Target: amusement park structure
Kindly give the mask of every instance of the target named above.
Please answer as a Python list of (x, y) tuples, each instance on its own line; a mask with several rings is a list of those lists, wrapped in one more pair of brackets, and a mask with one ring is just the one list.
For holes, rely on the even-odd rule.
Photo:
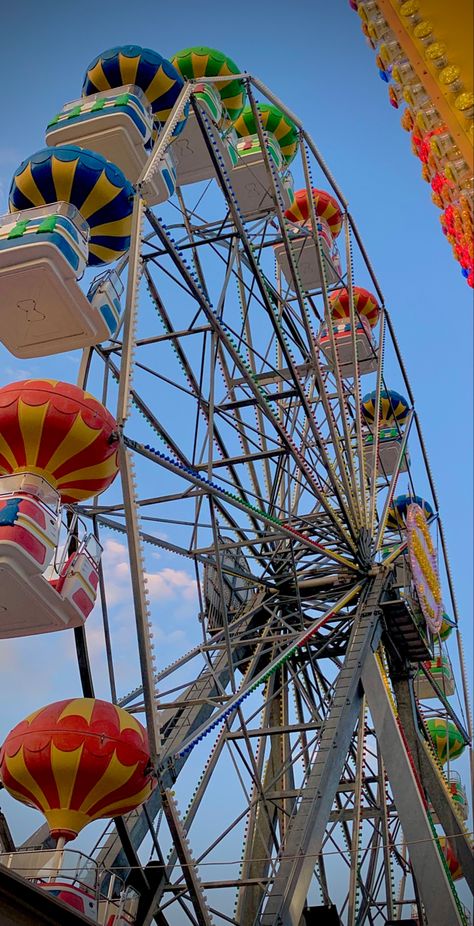
[(349, 0), (351, 8), (359, 13), (368, 43), (376, 53), (376, 61), (380, 76), (388, 85), (390, 104), (396, 109), (403, 108), (401, 124), (411, 136), (413, 154), (422, 162), (422, 177), (431, 186), (433, 203), (441, 210), (440, 220), (443, 232), (447, 238), (469, 286), (474, 287), (474, 49), (474, 9), (470, 0), (457, 0), (452, 4), (431, 0)]
[[(0, 335), (13, 356), (42, 358), (81, 347), (80, 373), (75, 384), (37, 377), (0, 388), (0, 636), (9, 638), (73, 629), (80, 678), (64, 701), (32, 705), (32, 714), (2, 733), (1, 784), (13, 797), (42, 811), (47, 822), (20, 846), (2, 817), (0, 887), (5, 923), (181, 924), (255, 926), (315, 924), (453, 926), (471, 922), (458, 890), (474, 889), (466, 789), (455, 764), (472, 735), (460, 626), (438, 501), (410, 383), (383, 294), (344, 198), (304, 125), (271, 91), (219, 51), (198, 47), (178, 52), (170, 62), (150, 49), (126, 45), (102, 53), (87, 67), (81, 95), (50, 119), (45, 147), (23, 161), (12, 178), (8, 214), (0, 218), (0, 284), (9, 322)], [(166, 666), (152, 635), (174, 616), (157, 612), (148, 590), (151, 550), (193, 570), (197, 600), (194, 646)], [(136, 643), (136, 685), (129, 693), (119, 690), (110, 578), (101, 561), (102, 543), (112, 530), (127, 543), (133, 602), (128, 628)], [(98, 699), (89, 660), (87, 622), (94, 605), (101, 611), (110, 698)]]

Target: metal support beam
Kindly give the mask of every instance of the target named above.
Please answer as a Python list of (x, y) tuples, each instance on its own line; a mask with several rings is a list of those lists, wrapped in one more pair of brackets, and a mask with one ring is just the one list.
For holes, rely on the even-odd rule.
[(303, 788), (296, 812), (289, 823), (284, 849), (280, 854), (273, 884), (258, 922), (263, 926), (299, 926), (316, 863), (321, 847), (361, 704), (362, 692), (360, 681), (363, 666), (378, 644), (381, 632), (378, 603), (384, 582), (380, 573), (371, 582), (367, 596), (358, 608), (345, 660), (336, 682), (331, 708), (322, 728), (319, 746), (316, 757)]
[(428, 795), (445, 834), (455, 838), (456, 852), (466, 880), (472, 893), (474, 894), (474, 864), (470, 838), (463, 822), (460, 818), (442, 775), (420, 735), (416, 719), (409, 679), (400, 679), (394, 680), (394, 690), (397, 702), (398, 713), (411, 754), (419, 777)]
[(160, 727), (156, 703), (153, 656), (150, 643), (149, 620), (149, 610), (144, 577), (144, 564), (142, 556), (132, 464), (130, 452), (121, 443), (119, 453), (120, 467), (126, 524), (137, 638), (139, 653), (142, 685), (144, 694), (148, 736), (152, 764), (156, 766), (161, 747)]
[(429, 926), (462, 926), (463, 921), (454, 887), (448, 878), (445, 864), (427, 813), (426, 801), (419, 782), (416, 777), (412, 759), (392, 702), (381, 666), (376, 656), (372, 653), (366, 661), (362, 674), (362, 682), (393, 795), (407, 846), (419, 894), (425, 909)]
[(191, 900), (196, 918), (199, 926), (212, 926), (212, 919), (193, 856), (192, 856), (187, 837), (174, 799), (170, 790), (163, 790), (162, 795), (162, 804), (167, 821), (170, 828), (174, 846), (183, 870), (183, 874)]
[[(215, 660), (212, 671), (205, 671), (184, 691), (183, 702), (197, 702), (185, 708), (163, 709), (160, 717), (164, 744), (170, 744), (172, 753), (176, 751), (187, 736), (199, 728), (210, 716), (215, 709), (211, 699), (228, 685), (230, 676), (226, 653), (222, 652)], [(97, 857), (98, 864), (110, 869), (116, 867), (126, 872), (127, 861), (115, 832), (109, 838)], [(126, 820), (132, 845), (138, 848), (149, 831), (148, 821), (143, 809), (139, 809), (126, 816)], [(175, 760), (166, 771), (160, 773), (160, 782), (162, 787), (172, 788), (173, 784), (186, 762), (187, 757)], [(161, 806), (161, 788), (156, 788), (149, 799), (146, 805), (150, 819), (155, 818)], [(264, 593), (257, 593), (257, 602), (262, 599)], [(249, 607), (249, 621), (253, 613), (253, 608)], [(245, 631), (245, 623), (241, 631)]]
[[(274, 843), (274, 832), (277, 820), (277, 808), (283, 804), (282, 798), (273, 798), (271, 813), (261, 800), (253, 813), (252, 827), (248, 831), (241, 874), (243, 879), (255, 879), (256, 883), (239, 891), (236, 917), (241, 926), (252, 926), (259, 908), (270, 864), (271, 851)], [(281, 735), (272, 740), (270, 754), (266, 763), (262, 784), (262, 794), (267, 797), (270, 783), (278, 784), (282, 779)], [(268, 721), (273, 724), (277, 724), (280, 718), (280, 698), (274, 697), (271, 703)], [(267, 733), (266, 728), (261, 733)]]

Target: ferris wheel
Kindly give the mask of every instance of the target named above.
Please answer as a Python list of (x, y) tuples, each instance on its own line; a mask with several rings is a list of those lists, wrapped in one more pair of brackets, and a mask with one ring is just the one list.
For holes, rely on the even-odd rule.
[[(240, 926), (419, 923), (440, 926), (469, 922), (458, 884), (473, 889), (466, 789), (453, 763), (471, 741), (471, 722), (457, 609), (436, 492), (409, 380), (382, 292), (345, 200), (312, 139), (294, 114), (261, 83), (213, 48), (187, 48), (169, 61), (149, 49), (125, 45), (100, 54), (86, 70), (81, 97), (65, 106), (46, 128), (47, 146), (21, 163), (12, 180), (9, 215), (0, 218), (0, 281), (12, 321), (1, 337), (14, 357), (42, 357), (81, 347), (82, 360), (76, 384), (37, 378), (0, 388), (0, 550), (2, 638), (73, 629), (82, 690), (72, 686), (70, 699), (42, 706), (2, 735), (1, 781), (12, 796), (43, 811), (48, 823), (20, 846), (6, 825), (0, 861), (17, 885), (17, 900), (64, 922), (118, 924), (236, 924)], [(157, 552), (189, 578), (195, 598), (191, 647), (167, 665), (160, 651), (160, 633), (175, 622), (172, 610), (156, 606), (150, 586), (150, 556)], [(110, 578), (100, 556), (110, 531), (127, 545), (133, 602), (128, 628), (133, 637), (134, 688), (121, 692)], [(88, 619), (95, 605), (101, 616), (109, 698), (99, 700), (88, 654)], [(79, 282), (87, 267), (99, 268), (86, 293)], [(82, 831), (79, 852), (69, 843)]]

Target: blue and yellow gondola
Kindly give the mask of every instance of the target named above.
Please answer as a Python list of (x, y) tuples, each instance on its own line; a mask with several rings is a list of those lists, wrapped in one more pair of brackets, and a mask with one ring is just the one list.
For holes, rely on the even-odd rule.
[[(136, 45), (124, 45), (105, 50), (94, 58), (87, 68), (83, 83), (82, 93), (85, 97), (95, 93), (130, 84), (137, 86), (142, 90), (150, 103), (155, 121), (162, 126), (168, 118), (184, 85), (182, 76), (170, 61), (154, 50)], [(186, 121), (186, 114), (175, 127), (174, 135), (179, 134)]]
[(387, 530), (394, 531), (405, 530), (407, 511), (409, 505), (416, 504), (422, 509), (428, 521), (433, 517), (434, 513), (430, 504), (419, 496), (415, 495), (406, 495), (404, 494), (396, 497), (393, 501), (388, 513), (387, 522), (386, 526)]
[(66, 145), (40, 150), (22, 162), (14, 174), (9, 193), (9, 210), (14, 212), (60, 201), (74, 204), (90, 227), (89, 265), (101, 265), (115, 260), (128, 250), (130, 244), (131, 218), (133, 206), (134, 188), (117, 167), (97, 153), (72, 145)]
[[(409, 404), (406, 398), (394, 390), (384, 390), (380, 391), (379, 414), (379, 427), (383, 428), (392, 426), (396, 423), (401, 426), (406, 422), (409, 412)], [(377, 394), (375, 390), (363, 396), (362, 403), (362, 413), (366, 422), (372, 425), (375, 421), (376, 413), (376, 404)]]

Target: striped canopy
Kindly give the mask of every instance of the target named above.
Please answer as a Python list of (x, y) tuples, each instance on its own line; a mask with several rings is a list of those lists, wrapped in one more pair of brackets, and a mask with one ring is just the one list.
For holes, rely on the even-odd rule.
[[(400, 425), (406, 422), (409, 412), (409, 405), (407, 399), (394, 390), (384, 390), (380, 391), (380, 398), (379, 425), (381, 428), (391, 426), (396, 421)], [(372, 423), (375, 421), (376, 411), (376, 390), (363, 396), (362, 405), (362, 412), (366, 421)]]
[(47, 820), (52, 837), (72, 839), (92, 820), (125, 814), (146, 801), (153, 789), (155, 782), (151, 777), (150, 760), (146, 731), (138, 721), (123, 709), (108, 702), (91, 698), (78, 698), (59, 701), (34, 712), (9, 733), (0, 751), (0, 774), (4, 787), (18, 800), (42, 811)]
[[(353, 290), (354, 310), (356, 315), (363, 316), (367, 319), (373, 329), (377, 324), (379, 316), (380, 308), (374, 295), (362, 287), (354, 286)], [(348, 289), (344, 287), (332, 292), (329, 297), (332, 318), (336, 320), (350, 318), (350, 302)]]
[[(102, 52), (88, 66), (82, 88), (83, 96), (129, 84), (133, 84), (141, 88), (151, 105), (155, 120), (161, 124), (166, 122), (184, 84), (182, 77), (170, 61), (151, 49), (135, 45), (122, 45)], [(174, 133), (177, 134), (185, 124), (185, 117), (178, 125)]]
[(242, 72), (232, 59), (216, 49), (203, 46), (193, 46), (176, 53), (172, 59), (172, 64), (184, 79), (193, 79), (222, 76), (230, 79), (224, 79), (214, 84), (228, 113), (229, 119), (233, 121), (239, 117), (245, 104), (246, 94), (244, 82), (240, 79), (233, 79), (232, 75)]
[(462, 869), (453, 845), (453, 841), (442, 836), (438, 839), (449, 870), (452, 880), (456, 881), (464, 877)]
[(436, 753), (439, 759), (443, 764), (450, 759), (454, 759), (458, 757), (463, 753), (466, 744), (462, 735), (453, 722), (444, 717), (432, 717), (425, 722)]
[(409, 505), (414, 504), (418, 505), (423, 511), (427, 519), (430, 520), (434, 513), (430, 504), (419, 496), (415, 495), (400, 495), (393, 500), (392, 505), (389, 509), (387, 521), (387, 530), (405, 530), (406, 517)]
[(0, 388), (0, 475), (27, 472), (43, 476), (59, 493), (63, 502), (81, 501), (101, 493), (111, 484), (118, 472), (116, 422), (104, 406), (88, 393), (74, 385), (51, 380), (24, 380)]
[[(292, 121), (275, 106), (270, 104), (256, 104), (265, 130), (273, 133), (277, 140), (285, 163), (289, 164), (295, 156), (297, 148), (298, 138), (297, 128)], [(251, 106), (246, 106), (239, 117), (234, 121), (234, 127), (239, 137), (249, 136), (257, 133), (257, 128)]]
[(446, 612), (443, 612), (442, 619), (441, 627), (439, 633), (441, 640), (445, 641), (450, 635), (455, 626), (454, 622)]
[(115, 260), (128, 250), (130, 243), (131, 217), (133, 206), (134, 189), (121, 170), (99, 154), (74, 145), (65, 145), (40, 150), (20, 164), (15, 173), (11, 184), (9, 196), (9, 210), (13, 212), (61, 201), (74, 204), (91, 229), (88, 264), (93, 265), (105, 264)]
[[(312, 192), (314, 205), (317, 216), (325, 220), (334, 239), (338, 236), (341, 230), (342, 224), (342, 213), (339, 205), (336, 199), (326, 191), (313, 188)], [(310, 207), (306, 187), (295, 192), (293, 202), (290, 207), (286, 210), (285, 215), (289, 220), (300, 224), (304, 224), (310, 220)]]

